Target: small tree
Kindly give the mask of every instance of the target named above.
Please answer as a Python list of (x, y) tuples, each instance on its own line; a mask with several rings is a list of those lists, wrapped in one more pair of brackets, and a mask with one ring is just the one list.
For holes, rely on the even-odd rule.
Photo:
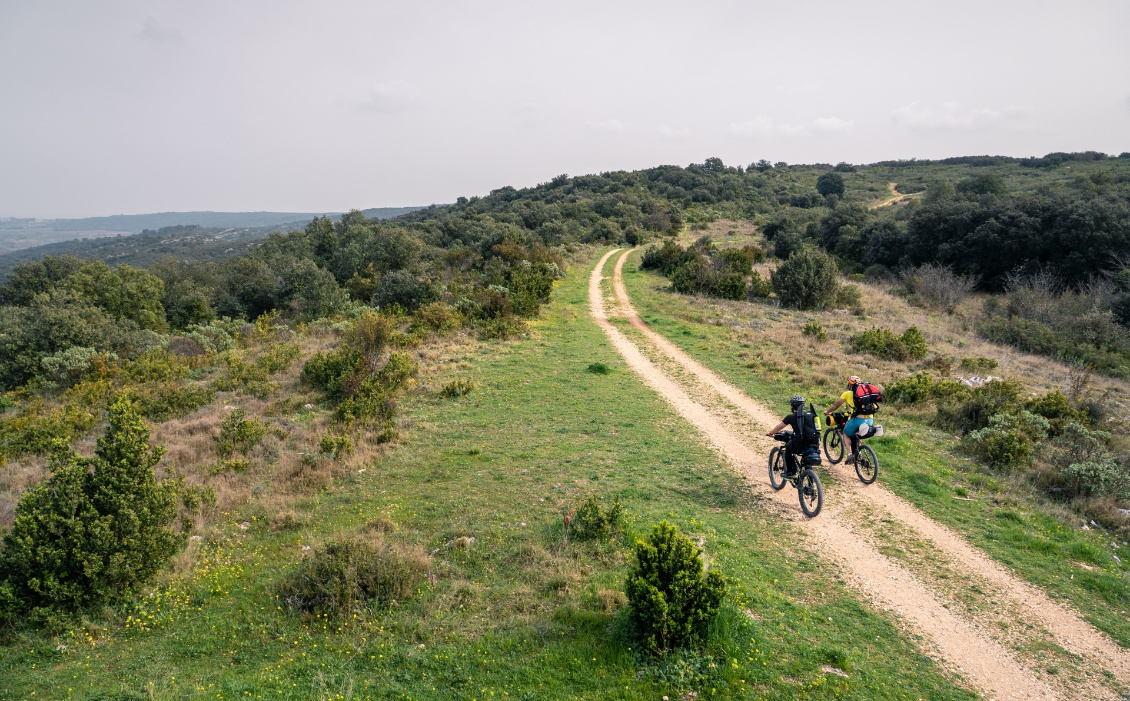
[(0, 554), (0, 619), (31, 612), (33, 619), (46, 620), (58, 611), (71, 612), (124, 598), (149, 581), (181, 544), (181, 537), (171, 528), (176, 516), (177, 485), (168, 481), (158, 485), (153, 470), (163, 451), (149, 446), (149, 430), (132, 403), (120, 398), (110, 408), (108, 426), (92, 458), (81, 458), (60, 447), (52, 461), (53, 472), (49, 479), (27, 491), (17, 506), (12, 530), (4, 537), (4, 547)]
[(636, 565), (628, 575), (626, 588), (630, 617), (640, 643), (647, 652), (655, 654), (682, 647), (704, 640), (708, 624), (716, 616), (726, 592), (725, 578), (716, 571), (705, 572), (700, 551), (686, 536), (680, 535), (675, 527), (663, 520), (653, 530), (649, 538), (636, 543)]
[(783, 306), (805, 310), (823, 308), (833, 303), (836, 294), (838, 269), (833, 259), (823, 252), (808, 247), (798, 252), (794, 253), (773, 272), (771, 277), (773, 286)]
[(828, 172), (819, 177), (816, 184), (817, 190), (822, 196), (834, 195), (838, 197), (842, 196), (845, 190), (843, 176), (836, 172)]

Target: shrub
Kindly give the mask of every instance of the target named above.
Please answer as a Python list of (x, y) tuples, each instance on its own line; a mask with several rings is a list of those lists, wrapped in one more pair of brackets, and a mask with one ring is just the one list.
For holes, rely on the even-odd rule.
[(318, 549), (283, 580), (278, 589), (278, 595), (291, 611), (332, 616), (338, 618), (384, 606), (394, 605), (411, 597), (424, 582), (429, 569), (426, 558), (420, 553), (390, 547), (378, 537), (352, 537), (335, 540)]
[(804, 238), (799, 232), (784, 232), (777, 236), (773, 241), (774, 246), (773, 251), (775, 257), (783, 261), (789, 259), (794, 255), (804, 249)]
[(663, 521), (656, 526), (648, 539), (636, 541), (636, 562), (625, 581), (629, 615), (639, 642), (646, 652), (657, 654), (703, 641), (710, 621), (716, 616), (726, 592), (726, 581), (717, 571), (705, 572), (700, 551), (670, 523)]
[(841, 308), (859, 309), (861, 306), (861, 292), (857, 286), (848, 284), (839, 284), (836, 289), (834, 307)]
[(906, 351), (909, 358), (919, 360), (926, 357), (928, 350), (926, 341), (922, 333), (916, 326), (913, 325), (906, 329), (900, 338), (902, 344)]
[(200, 384), (179, 385), (175, 381), (155, 385), (143, 386), (128, 392), (128, 396), (137, 403), (140, 413), (147, 419), (158, 422), (185, 415), (210, 403), (214, 399), (216, 392), (213, 388)]
[(877, 262), (866, 267), (863, 271), (864, 279), (869, 282), (876, 283), (888, 281), (891, 277), (891, 271), (885, 266)]
[(458, 378), (447, 383), (442, 387), (441, 394), (448, 397), (459, 397), (467, 395), (474, 390), (477, 386), (473, 381), (461, 378)]
[(891, 331), (885, 328), (874, 327), (851, 337), (850, 344), (853, 351), (869, 354), (883, 359), (899, 361), (924, 358), (928, 352), (925, 340), (920, 331), (914, 326), (910, 326), (900, 337), (896, 337)]
[(526, 260), (522, 260), (508, 270), (507, 285), (510, 292), (512, 306), (515, 314), (528, 317), (537, 315), (541, 304), (548, 303), (551, 295), (553, 282), (556, 277), (556, 267), (543, 262), (531, 263)]
[(1068, 422), (1084, 422), (1086, 418), (1085, 413), (1076, 409), (1068, 397), (1058, 391), (1051, 391), (1042, 396), (1030, 399), (1025, 404), (1025, 408), (1029, 411), (1048, 419), (1051, 425), (1053, 434), (1058, 434)]
[(924, 400), (931, 396), (931, 391), (934, 386), (934, 377), (929, 373), (923, 371), (893, 383), (887, 388), (886, 395), (890, 401), (906, 404), (913, 404)]
[(347, 434), (330, 431), (323, 435), (320, 441), (319, 446), (320, 452), (332, 459), (337, 459), (352, 452), (354, 448), (354, 444), (351, 438)]
[(617, 497), (609, 507), (604, 507), (598, 497), (594, 494), (589, 496), (577, 510), (571, 521), (570, 530), (574, 538), (578, 540), (593, 540), (607, 537), (617, 528), (621, 526), (624, 519), (623, 506)]
[(964, 439), (967, 446), (977, 457), (993, 467), (1006, 469), (1030, 462), (1034, 443), (1046, 439), (1050, 427), (1047, 420), (1030, 412), (1024, 411), (1018, 413), (1002, 413), (991, 416), (986, 427), (968, 434)]
[(345, 334), (345, 344), (347, 348), (355, 351), (365, 357), (371, 359), (378, 358), (383, 352), (395, 327), (395, 320), (387, 315), (365, 310), (351, 325)]
[(774, 271), (771, 277), (773, 286), (783, 306), (804, 310), (825, 308), (833, 304), (838, 284), (837, 279), (838, 270), (832, 258), (823, 252), (806, 248), (791, 256)]
[(381, 279), (372, 299), (373, 303), (382, 308), (388, 308), (396, 305), (405, 310), (412, 311), (437, 299), (439, 295), (435, 288), (427, 281), (406, 270), (399, 270), (386, 273)]
[(522, 335), (528, 331), (528, 326), (524, 321), (510, 316), (502, 315), (481, 320), (476, 325), (479, 338), (483, 340), (507, 340)]
[(751, 279), (748, 291), (748, 297), (752, 299), (763, 299), (769, 297), (773, 291), (772, 285), (769, 279), (762, 278), (757, 271), (753, 271), (751, 275)]
[(1110, 455), (1105, 455), (1094, 459), (1073, 463), (1060, 470), (1060, 476), (1071, 488), (1076, 495), (1089, 496), (1110, 497), (1121, 500), (1130, 499), (1130, 473), (1125, 466)]
[(953, 382), (939, 382), (934, 388), (934, 393), (946, 392), (944, 398), (940, 397), (937, 416), (938, 423), (951, 429), (966, 433), (988, 427), (991, 415), (1018, 410), (1026, 391), (1020, 382), (1009, 380), (992, 380), (978, 387), (969, 388), (961, 383)]
[(183, 541), (171, 528), (176, 516), (177, 485), (169, 481), (157, 483), (153, 470), (163, 451), (149, 446), (149, 430), (132, 404), (121, 398), (110, 406), (107, 427), (91, 459), (67, 453), (61, 443), (52, 460), (52, 476), (24, 493), (16, 509), (14, 522), (0, 553), (1, 589), (0, 620), (30, 613), (32, 620), (45, 621), (60, 612), (76, 612), (93, 605), (121, 600), (151, 580)]
[(820, 342), (824, 342), (828, 339), (828, 335), (826, 331), (819, 322), (813, 319), (808, 321), (804, 326), (802, 331), (803, 335), (811, 337)]
[(1130, 499), (1130, 472), (1112, 453), (1112, 433), (1090, 429), (1080, 422), (1068, 421), (1062, 427), (1058, 434), (1051, 442), (1048, 461), (1056, 468), (1056, 476), (1073, 497), (1111, 498), (1121, 500)]
[(421, 306), (415, 313), (416, 318), (412, 325), (412, 330), (426, 329), (439, 334), (445, 334), (459, 327), (462, 322), (459, 312), (441, 302), (435, 302)]
[(98, 360), (106, 361), (118, 361), (118, 356), (113, 353), (105, 353), (91, 348), (79, 346), (73, 346), (42, 358), (41, 365), (48, 379), (57, 386), (67, 388), (72, 386), (84, 378), (95, 366)]
[(586, 371), (594, 374), (605, 375), (611, 374), (613, 371), (611, 367), (605, 363), (601, 362), (597, 362), (589, 365), (586, 369)]
[(980, 356), (969, 358), (963, 358), (960, 362), (960, 367), (963, 371), (972, 372), (990, 372), (998, 367), (998, 363), (996, 360)]
[(715, 257), (723, 271), (735, 273), (743, 277), (750, 275), (752, 271), (752, 267), (754, 260), (754, 255), (751, 247), (747, 247), (742, 249), (726, 249), (719, 251)]
[(902, 361), (908, 360), (909, 354), (901, 340), (892, 333), (888, 328), (873, 327), (851, 337), (849, 341), (851, 349), (855, 352), (869, 354), (884, 359)]
[(337, 396), (343, 393), (348, 379), (363, 362), (359, 355), (347, 348), (343, 348), (327, 353), (320, 351), (309, 358), (304, 365), (301, 374), (302, 380), (315, 387), (326, 391), (333, 396)]
[(903, 275), (903, 283), (914, 296), (914, 301), (929, 307), (952, 310), (963, 301), (976, 286), (976, 277), (956, 274), (950, 268), (942, 265), (930, 263), (919, 267)]
[(266, 425), (256, 420), (246, 418), (246, 412), (242, 409), (233, 409), (221, 421), (219, 435), (213, 438), (216, 445), (217, 454), (224, 458), (230, 458), (236, 451), (245, 454), (258, 444), (265, 435), (267, 429)]

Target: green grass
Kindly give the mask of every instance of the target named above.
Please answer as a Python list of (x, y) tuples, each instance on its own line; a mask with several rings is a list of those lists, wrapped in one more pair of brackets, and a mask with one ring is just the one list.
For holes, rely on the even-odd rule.
[[(882, 484), (914, 504), (932, 518), (961, 532), (980, 548), (1030, 582), (1044, 588), (1051, 596), (1069, 600), (1088, 620), (1125, 646), (1130, 646), (1130, 550), (1116, 538), (1080, 529), (1081, 519), (1064, 520), (1024, 492), (1007, 488), (1001, 479), (981, 471), (959, 453), (957, 439), (888, 405), (881, 416), (889, 436), (870, 441), (880, 458)], [(717, 316), (705, 302), (667, 291), (669, 283), (658, 275), (638, 270), (638, 252), (624, 265), (624, 282), (642, 319), (693, 357), (753, 397), (787, 414), (787, 397), (799, 391), (820, 407), (831, 405), (840, 389), (799, 385), (793, 375), (757, 367), (756, 353), (751, 353), (734, 339), (732, 326), (712, 323)], [(784, 323), (803, 325), (806, 315), (753, 304), (750, 312), (765, 324)], [(971, 502), (952, 498), (974, 492), (978, 497)], [(1094, 567), (1091, 571), (1079, 566), (1079, 561)]]
[[(589, 266), (576, 265), (529, 338), (502, 345), (473, 347), (463, 358), (478, 389), (460, 398), (424, 394), (405, 400), (403, 441), (360, 472), (310, 500), (316, 519), (306, 529), (275, 533), (265, 527), (266, 514), (252, 506), (218, 524), (200, 545), (190, 577), (171, 579), (131, 608), (108, 611), (89, 640), (82, 630), (56, 637), (24, 630), (0, 648), (0, 698), (247, 698), (654, 699), (695, 689), (701, 697), (788, 699), (969, 699), (974, 695), (956, 686), (887, 619), (861, 603), (833, 569), (805, 549), (801, 533), (762, 511), (747, 488), (664, 403), (629, 371), (588, 316), (586, 289)], [(631, 537), (622, 533), (606, 542), (562, 545), (561, 508), (578, 505), (590, 493), (620, 497), (629, 513), (629, 532), (642, 534), (663, 517), (704, 543), (713, 565), (732, 578), (732, 597), (715, 627), (709, 659), (694, 655), (658, 665), (639, 660), (622, 633), (622, 615), (609, 608), (629, 566)], [(359, 530), (376, 519), (397, 524), (386, 538), (431, 550), (435, 587), (422, 581), (418, 596), (391, 609), (339, 622), (299, 618), (273, 596), (274, 585), (301, 560), (303, 546)], [(586, 371), (596, 358), (613, 370), (609, 375)], [(463, 535), (476, 539), (467, 550), (447, 545)], [(844, 669), (847, 679), (823, 672), (823, 664)]]

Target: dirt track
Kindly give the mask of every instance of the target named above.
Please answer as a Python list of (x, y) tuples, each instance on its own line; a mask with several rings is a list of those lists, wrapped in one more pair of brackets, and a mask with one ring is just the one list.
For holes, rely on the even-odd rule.
[[(758, 437), (779, 419), (769, 410), (717, 376), (651, 329), (636, 315), (620, 276), (628, 251), (616, 263), (613, 286), (618, 303), (615, 315), (625, 319), (646, 340), (647, 354), (609, 320), (601, 290), (602, 270), (614, 251), (603, 256), (590, 277), (590, 304), (593, 317), (634, 371), (704, 435), (720, 454), (747, 477), (783, 514), (807, 532), (822, 555), (838, 563), (857, 590), (879, 607), (894, 613), (925, 639), (923, 650), (966, 679), (977, 690), (994, 698), (1117, 698), (1099, 679), (1098, 669), (1106, 669), (1122, 684), (1130, 683), (1130, 656), (1127, 651), (1041, 591), (1016, 578), (961, 538), (880, 486), (863, 487), (848, 467), (836, 467), (837, 487), (831, 495), (826, 488), (824, 512), (814, 520), (801, 518), (795, 491), (790, 486), (777, 493), (768, 488), (764, 460), (773, 441)], [(1085, 661), (1084, 680), (1043, 679), (987, 630), (985, 620), (959, 614), (931, 579), (882, 554), (852, 519), (862, 509), (880, 509), (934, 548), (956, 571), (990, 584), (1006, 610)]]
[(869, 209), (875, 209), (891, 205), (911, 199), (916, 198), (920, 193), (904, 194), (898, 193), (896, 189), (897, 183), (891, 181), (888, 185), (888, 189), (891, 194), (891, 197), (870, 206)]

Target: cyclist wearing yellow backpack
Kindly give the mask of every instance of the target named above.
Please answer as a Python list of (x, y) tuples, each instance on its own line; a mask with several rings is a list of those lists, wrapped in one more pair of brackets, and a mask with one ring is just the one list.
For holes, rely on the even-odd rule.
[(850, 439), (851, 455), (848, 461), (854, 463), (858, 457), (860, 441), (859, 436), (861, 426), (866, 425), (870, 427), (874, 425), (874, 415), (878, 410), (879, 404), (882, 400), (881, 388), (869, 383), (862, 382), (859, 377), (854, 375), (849, 378), (847, 391), (825, 412), (827, 416), (846, 403), (851, 411), (851, 416), (844, 428), (844, 434)]

